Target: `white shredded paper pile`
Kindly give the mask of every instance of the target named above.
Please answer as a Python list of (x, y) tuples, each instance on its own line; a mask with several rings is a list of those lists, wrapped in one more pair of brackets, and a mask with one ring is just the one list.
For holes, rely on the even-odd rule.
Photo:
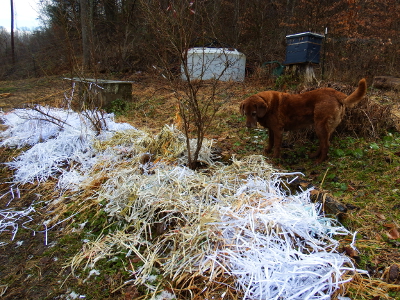
[[(295, 196), (286, 196), (274, 185), (259, 178), (251, 179), (238, 190), (237, 196), (241, 197), (245, 194), (256, 193), (260, 195), (259, 202), (251, 205), (244, 205), (235, 209), (227, 206), (221, 214), (221, 220), (219, 227), (229, 247), (217, 251), (213, 259), (218, 260), (222, 257), (226, 258), (228, 272), (237, 277), (237, 283), (245, 293), (245, 298), (256, 299), (330, 299), (330, 295), (339, 288), (339, 284), (343, 282), (341, 278), (345, 273), (355, 269), (347, 257), (336, 252), (337, 242), (332, 237), (336, 235), (345, 235), (350, 234), (346, 229), (338, 225), (331, 219), (321, 216), (318, 206), (310, 202), (308, 190)], [(282, 200), (262, 208), (263, 203), (277, 198)]]
[[(336, 290), (357, 271), (348, 257), (338, 252), (338, 243), (333, 237), (352, 234), (333, 219), (324, 217), (318, 204), (310, 202), (309, 189), (292, 196), (281, 189), (286, 181), (260, 156), (251, 156), (238, 160), (234, 158), (229, 166), (213, 162), (212, 151), (212, 141), (206, 140), (200, 156), (203, 162), (209, 165), (209, 171), (192, 171), (183, 165), (186, 153), (184, 135), (173, 127), (167, 126), (155, 137), (128, 124), (115, 123), (112, 115), (105, 115), (105, 126), (99, 136), (87, 119), (74, 111), (40, 107), (47, 117), (35, 110), (21, 109), (6, 113), (0, 113), (0, 119), (9, 128), (0, 134), (0, 147), (30, 147), (8, 165), (15, 170), (14, 184), (43, 182), (51, 178), (57, 179), (60, 191), (65, 190), (78, 191), (90, 187), (97, 180), (103, 182), (95, 194), (110, 219), (126, 224), (130, 230), (129, 234), (121, 230), (87, 243), (73, 262), (75, 268), (83, 264), (94, 269), (97, 260), (108, 258), (123, 249), (127, 250), (127, 256), (137, 254), (144, 264), (134, 275), (134, 282), (139, 285), (145, 283), (152, 269), (161, 262), (164, 274), (174, 279), (189, 273), (201, 274), (215, 280), (224, 273), (235, 277), (236, 288), (244, 292), (244, 299), (329, 299)], [(0, 211), (0, 233), (8, 227), (14, 233), (16, 229), (12, 224), (16, 213), (8, 208)], [(144, 162), (139, 159), (143, 154), (156, 155), (155, 149), (163, 149), (166, 160)], [(151, 227), (157, 224), (161, 225), (160, 235), (151, 241)], [(164, 142), (167, 137), (174, 140), (174, 149), (171, 142)], [(143, 254), (138, 252), (139, 247), (145, 247)], [(92, 260), (84, 263), (88, 256)]]
[[(54, 176), (71, 177), (71, 173), (77, 178), (69, 178), (74, 182), (80, 180), (79, 174), (91, 168), (96, 161), (96, 152), (92, 146), (95, 139), (104, 139), (114, 132), (133, 128), (130, 124), (114, 122), (112, 113), (105, 115), (104, 120), (106, 129), (100, 136), (96, 136), (96, 132), (87, 117), (72, 111), (38, 106), (37, 110), (29, 109), (18, 109), (8, 113), (2, 113), (0, 117), (5, 125), (10, 127), (0, 134), (1, 141), (0, 146), (15, 147), (33, 146), (8, 165), (15, 170), (14, 181), (20, 183), (32, 183), (36, 181), (43, 182)], [(92, 112), (95, 114), (100, 112)]]

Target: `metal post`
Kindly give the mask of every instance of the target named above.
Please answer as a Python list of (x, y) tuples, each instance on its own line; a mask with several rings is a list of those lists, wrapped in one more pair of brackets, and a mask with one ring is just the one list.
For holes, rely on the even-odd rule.
[(326, 79), (324, 78), (325, 74), (325, 68), (326, 52), (326, 43), (328, 31), (328, 27), (325, 27), (325, 32), (323, 46), (323, 52), (322, 69), (321, 73), (322, 80)]
[(12, 59), (12, 63), (14, 66), (15, 62), (15, 52), (14, 35), (14, 9), (13, 0), (10, 0), (11, 10), (11, 43)]

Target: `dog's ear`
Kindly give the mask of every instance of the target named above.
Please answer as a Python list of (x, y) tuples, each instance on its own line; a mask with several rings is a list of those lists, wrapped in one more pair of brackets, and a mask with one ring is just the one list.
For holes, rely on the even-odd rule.
[(245, 112), (244, 111), (244, 104), (245, 103), (241, 102), (240, 107), (240, 112), (242, 116), (243, 116)]
[(267, 108), (267, 104), (263, 101), (258, 101), (257, 104), (257, 117), (260, 118), (264, 117), (267, 112), (268, 106)]

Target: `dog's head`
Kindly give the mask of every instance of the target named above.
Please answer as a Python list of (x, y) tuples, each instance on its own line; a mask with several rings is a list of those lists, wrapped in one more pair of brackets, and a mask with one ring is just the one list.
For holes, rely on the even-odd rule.
[(265, 116), (267, 112), (267, 105), (265, 101), (257, 95), (253, 95), (241, 102), (240, 109), (241, 114), (246, 116), (246, 126), (249, 128), (256, 128), (257, 126), (257, 121)]

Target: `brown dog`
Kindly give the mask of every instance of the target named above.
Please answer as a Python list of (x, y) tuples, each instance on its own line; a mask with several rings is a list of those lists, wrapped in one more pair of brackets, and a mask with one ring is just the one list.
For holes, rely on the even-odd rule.
[(317, 164), (326, 160), (329, 146), (329, 140), (331, 135), (335, 129), (340, 123), (345, 113), (345, 107), (351, 108), (363, 99), (366, 93), (367, 87), (365, 79), (361, 79), (356, 90), (349, 96), (343, 93), (330, 88), (323, 88), (299, 94), (291, 94), (274, 91), (264, 91), (249, 97), (242, 102), (240, 106), (240, 110), (241, 114), (246, 116), (246, 126), (249, 128), (256, 128), (258, 123), (269, 130), (269, 140), (268, 147), (264, 149), (265, 154), (270, 152), (273, 148), (273, 157), (277, 158), (280, 157), (280, 152), (283, 130), (293, 130), (305, 127), (314, 124), (316, 133), (319, 140), (319, 149), (309, 157), (313, 158), (317, 158)]

